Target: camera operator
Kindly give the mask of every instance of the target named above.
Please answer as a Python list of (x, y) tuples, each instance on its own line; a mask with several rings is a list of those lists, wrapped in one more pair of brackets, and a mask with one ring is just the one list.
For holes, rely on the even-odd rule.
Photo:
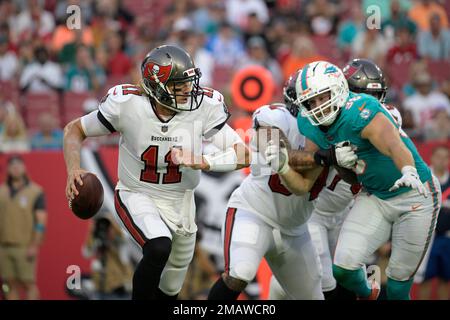
[(102, 215), (94, 220), (87, 240), (83, 249), (83, 255), (87, 258), (94, 258), (92, 265), (92, 279), (95, 285), (96, 291), (96, 298), (101, 300), (130, 299), (130, 292), (132, 276), (132, 267), (130, 261), (125, 239), (119, 227), (113, 220), (105, 215)]

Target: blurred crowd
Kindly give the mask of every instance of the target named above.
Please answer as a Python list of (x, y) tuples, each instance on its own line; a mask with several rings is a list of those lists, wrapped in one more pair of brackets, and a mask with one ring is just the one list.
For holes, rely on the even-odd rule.
[(320, 59), (328, 60), (342, 66), (353, 57), (370, 58), (380, 65), (387, 76), (390, 89), (386, 100), (399, 108), (404, 118), (404, 128), (412, 137), (422, 140), (446, 140), (450, 135), (450, 35), (448, 22), (450, 1), (426, 0), (350, 0), (346, 1), (328, 0), (165, 0), (87, 0), (83, 1), (29, 0), (1, 0), (0, 6), (0, 151), (20, 151), (34, 149), (62, 149), (62, 127), (70, 120), (94, 109), (98, 100), (114, 85), (121, 83), (138, 83), (140, 79), (140, 63), (147, 52), (155, 46), (168, 43), (183, 46), (191, 53), (202, 72), (201, 84), (220, 90), (226, 95), (234, 117), (245, 115), (246, 111), (234, 109), (229, 84), (235, 71), (249, 65), (262, 65), (270, 71), (278, 88), (273, 100), (280, 99), (280, 88), (289, 75), (309, 62)]

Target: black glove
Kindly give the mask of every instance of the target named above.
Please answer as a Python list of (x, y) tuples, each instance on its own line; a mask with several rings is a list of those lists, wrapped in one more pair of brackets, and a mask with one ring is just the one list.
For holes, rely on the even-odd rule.
[(332, 148), (326, 149), (321, 149), (314, 153), (314, 160), (316, 164), (320, 166), (327, 167), (334, 165), (337, 165), (337, 161), (335, 153), (335, 146), (330, 147)]

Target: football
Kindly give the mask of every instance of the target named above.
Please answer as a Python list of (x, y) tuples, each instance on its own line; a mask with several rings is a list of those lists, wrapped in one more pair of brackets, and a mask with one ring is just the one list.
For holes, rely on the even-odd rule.
[(103, 187), (101, 183), (98, 178), (93, 173), (87, 173), (81, 176), (84, 185), (80, 186), (77, 182), (76, 187), (79, 193), (73, 200), (69, 201), (69, 206), (74, 214), (81, 219), (87, 219), (91, 218), (99, 211), (102, 206), (104, 197), (104, 192)]

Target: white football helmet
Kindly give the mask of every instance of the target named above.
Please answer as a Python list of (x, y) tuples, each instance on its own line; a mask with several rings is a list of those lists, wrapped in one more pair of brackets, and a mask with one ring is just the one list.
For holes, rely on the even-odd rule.
[[(327, 126), (331, 125), (335, 120), (341, 108), (345, 105), (349, 95), (349, 91), (347, 81), (341, 69), (331, 63), (324, 61), (317, 61), (306, 65), (299, 76), (296, 83), (297, 99), (295, 103), (300, 107), (301, 116), (307, 117), (312, 124), (316, 126), (320, 125)], [(311, 110), (309, 106), (308, 100), (325, 92), (330, 92), (330, 99), (326, 102), (318, 106)]]

